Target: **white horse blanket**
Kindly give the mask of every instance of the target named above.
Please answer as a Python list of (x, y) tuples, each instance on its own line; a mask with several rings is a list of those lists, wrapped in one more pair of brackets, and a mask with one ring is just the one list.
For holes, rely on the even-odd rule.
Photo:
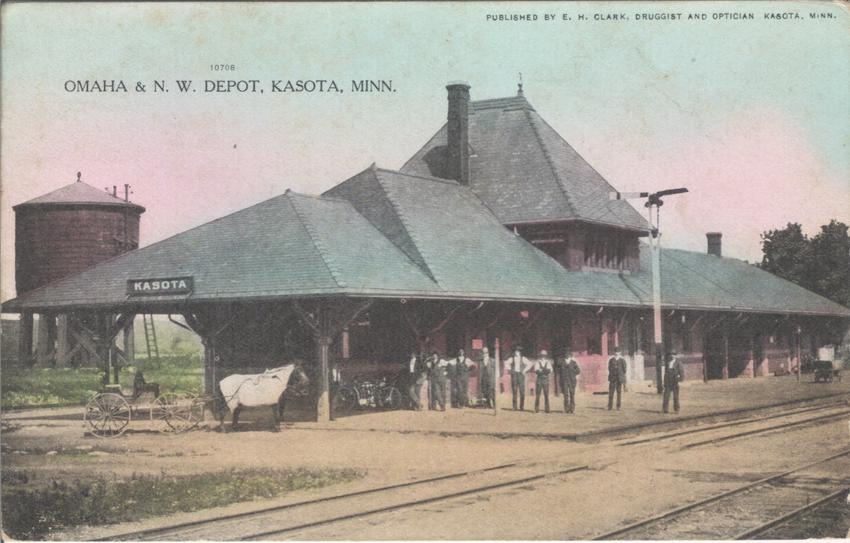
[(251, 375), (237, 374), (230, 375), (219, 382), (219, 388), (231, 412), (239, 406), (251, 407), (275, 405), (287, 387), (289, 379), (295, 368), (294, 363), (281, 367), (267, 370), (263, 373)]

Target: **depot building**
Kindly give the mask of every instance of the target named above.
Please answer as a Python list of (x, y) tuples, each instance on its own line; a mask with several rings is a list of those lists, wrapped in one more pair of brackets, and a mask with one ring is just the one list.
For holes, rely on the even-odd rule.
[[(275, 367), (289, 360), (303, 360), (325, 378), (329, 361), (338, 363), (344, 378), (364, 370), (395, 372), (411, 353), (435, 349), (448, 358), (462, 348), (476, 360), (485, 346), (503, 358), (518, 344), (531, 356), (544, 348), (556, 357), (574, 351), (581, 368), (579, 388), (588, 391), (607, 388), (607, 359), (619, 346), (628, 360), (629, 380), (656, 380), (652, 322), (652, 278), (648, 239), (650, 225), (627, 201), (608, 198), (615, 189), (544, 120), (522, 93), (503, 98), (471, 101), (469, 84), (449, 83), (447, 123), (397, 171), (373, 165), (317, 196), (288, 191), (271, 199), (23, 293), (3, 306), (3, 311), (45, 315), (75, 314), (82, 319), (109, 315), (113, 324), (100, 338), (105, 341), (135, 314), (180, 314), (205, 342), (205, 387), (231, 373)], [(801, 358), (825, 344), (839, 342), (850, 321), (850, 310), (741, 260), (723, 257), (721, 234), (709, 234), (705, 253), (663, 248), (660, 268), (664, 347), (679, 351), (689, 380), (756, 378), (795, 367)], [(325, 397), (325, 379), (319, 379), (318, 399)], [(470, 373), (470, 392), (475, 393), (478, 375)], [(318, 401), (320, 419), (327, 409)]]

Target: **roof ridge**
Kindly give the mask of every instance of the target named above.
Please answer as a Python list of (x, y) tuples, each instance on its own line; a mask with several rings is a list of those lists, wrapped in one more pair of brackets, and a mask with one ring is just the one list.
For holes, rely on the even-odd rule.
[(413, 173), (409, 173), (385, 168), (377, 167), (376, 170), (399, 175), (407, 177), (411, 177), (434, 181), (455, 186), (463, 186), (462, 184), (455, 180), (447, 178), (443, 178)]
[(287, 189), (285, 195), (290, 202), (298, 220), (311, 240), (327, 270), (338, 287), (342, 288), (346, 288), (345, 282), (342, 280), (340, 270), (334, 265), (329, 257), (329, 252), (327, 248), (319, 238), (319, 234), (315, 230), (299, 208), (296, 202), (298, 196), (303, 196)]
[(492, 98), (470, 101), (470, 105), (472, 105), (473, 110), (477, 109), (481, 110), (486, 109), (497, 109), (501, 105), (509, 106), (502, 109), (511, 109), (510, 106), (521, 105), (523, 109), (535, 110), (533, 106), (524, 95), (514, 95), (512, 96)]
[(390, 194), (377, 172), (387, 171), (378, 167), (377, 169), (373, 171), (375, 180), (398, 218), (407, 235), (413, 243), (415, 249), (421, 258), (425, 269), (423, 271), (436, 283), (438, 287), (442, 289), (442, 286), (439, 281), (434, 272), (428, 264), (428, 260), (422, 251), (420, 244), (412, 230), (405, 214), (398, 203)]
[(324, 194), (312, 194), (299, 192), (289, 189), (288, 188), (286, 192), (292, 195), (304, 198), (308, 198), (317, 200), (326, 201), (337, 203), (343, 203), (351, 205), (349, 201), (343, 198), (332, 196), (327, 196)]
[(545, 144), (533, 119), (530, 111), (525, 110), (525, 114), (534, 135), (543, 153), (545, 159), (551, 170), (556, 183), (564, 196), (568, 207), (573, 216), (580, 218), (570, 196), (567, 192), (563, 182), (552, 160), (550, 151)]

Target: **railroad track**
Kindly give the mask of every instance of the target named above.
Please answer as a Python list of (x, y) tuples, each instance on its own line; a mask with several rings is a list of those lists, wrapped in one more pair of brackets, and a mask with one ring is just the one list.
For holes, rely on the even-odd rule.
[(825, 465), (841, 462), (850, 454), (850, 448), (836, 454), (782, 473), (761, 479), (693, 503), (651, 517), (595, 537), (594, 540), (626, 539), (630, 540), (673, 539), (685, 540), (702, 539), (744, 539), (756, 536), (827, 499), (836, 496), (850, 485), (850, 476), (845, 468), (838, 476), (813, 473), (807, 475), (803, 473), (818, 467), (822, 470)]
[(830, 494), (810, 504), (806, 505), (761, 525), (738, 534), (734, 539), (740, 540), (747, 539), (780, 539), (843, 538), (847, 532), (847, 523), (840, 527), (840, 517), (847, 515), (846, 511), (847, 507), (845, 496), (850, 492), (850, 487), (846, 487)]
[(617, 446), (629, 446), (673, 439), (679, 437), (717, 430), (745, 425), (757, 424), (765, 421), (782, 418), (786, 418), (802, 414), (834, 409), (847, 405), (845, 401), (839, 401), (821, 405), (813, 406), (790, 410), (780, 413), (731, 421), (705, 425), (683, 430), (676, 430), (646, 437), (638, 438), (616, 443)]
[(732, 440), (785, 429), (797, 427), (803, 427), (821, 424), (825, 422), (844, 417), (850, 414), (850, 409), (841, 408), (833, 412), (818, 416), (776, 424), (721, 436), (716, 436), (709, 439), (688, 443), (681, 447), (685, 449), (717, 444)]
[[(371, 516), (465, 496), (481, 494), (588, 469), (587, 465), (571, 466), (558, 469), (535, 470), (533, 465), (525, 465), (516, 462), (486, 468), (455, 473), (293, 503), (209, 519), (182, 523), (168, 526), (107, 536), (94, 541), (199, 540), (252, 540), (278, 537), (312, 528)], [(327, 516), (329, 503), (340, 513)]]

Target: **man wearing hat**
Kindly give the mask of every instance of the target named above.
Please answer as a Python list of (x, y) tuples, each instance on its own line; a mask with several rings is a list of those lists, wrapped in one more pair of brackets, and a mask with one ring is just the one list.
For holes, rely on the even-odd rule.
[(534, 370), (536, 374), (535, 389), (535, 413), (539, 412), (539, 403), (541, 392), (543, 392), (545, 401), (545, 412), (550, 413), (549, 396), (549, 376), (553, 369), (553, 361), (549, 358), (547, 350), (541, 350), (538, 359), (535, 363)]
[(491, 408), (495, 407), (495, 387), (498, 379), (495, 361), (490, 358), (489, 351), (485, 345), (482, 350), (482, 358), (479, 367), (480, 384), (479, 387), (480, 394), (486, 406)]
[(564, 406), (564, 413), (574, 413), (575, 409), (575, 394), (577, 381), (577, 377), (581, 372), (577, 362), (574, 357), (572, 351), (568, 351), (563, 358), (559, 358), (556, 367), (563, 394)]
[(420, 398), (421, 388), (426, 379), (426, 369), (423, 364), (422, 357), (418, 355), (415, 351), (412, 351), (407, 365), (405, 374), (410, 408), (417, 411), (421, 411)]
[(519, 395), (519, 402), (520, 410), (524, 410), (525, 388), (525, 373), (533, 366), (530, 360), (522, 356), (522, 347), (517, 345), (514, 350), (513, 354), (505, 360), (505, 366), (509, 369), (511, 377), (512, 403), (514, 411), (517, 409), (517, 398)]
[(443, 360), (437, 351), (432, 351), (426, 363), (429, 372), (431, 396), (429, 408), (435, 410), (439, 408), (440, 411), (445, 411), (445, 401), (446, 373), (447, 361)]
[(466, 356), (464, 349), (459, 349), (457, 358), (448, 362), (451, 369), (452, 407), (461, 408), (468, 407), (468, 390), (469, 370), (475, 367), (474, 362)]
[(664, 372), (663, 389), (663, 413), (669, 413), (669, 398), (672, 391), (673, 397), (673, 407), (675, 412), (678, 413), (680, 408), (679, 397), (679, 382), (684, 379), (684, 368), (682, 362), (678, 359), (676, 351), (672, 351), (668, 354)]
[(608, 410), (612, 410), (615, 391), (616, 393), (616, 406), (619, 411), (621, 407), (621, 396), (623, 387), (626, 383), (626, 378), (627, 368), (625, 359), (622, 356), (621, 347), (615, 348), (615, 355), (609, 359), (608, 366), (608, 379), (609, 383), (608, 404)]

